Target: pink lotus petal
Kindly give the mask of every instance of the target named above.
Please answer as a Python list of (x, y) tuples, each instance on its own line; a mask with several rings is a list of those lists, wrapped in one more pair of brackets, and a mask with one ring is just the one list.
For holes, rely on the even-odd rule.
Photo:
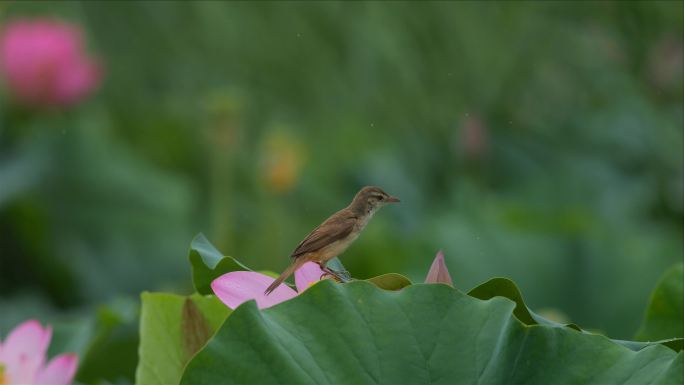
[(303, 292), (305, 290), (313, 284), (321, 280), (321, 276), (326, 273), (322, 271), (317, 263), (311, 262), (307, 262), (294, 272), (295, 279), (295, 283), (299, 293)]
[(260, 273), (245, 271), (233, 271), (225, 274), (215, 279), (211, 284), (212, 289), (219, 299), (232, 309), (234, 309), (244, 302), (252, 299), (256, 300), (258, 307), (262, 309), (266, 308), (295, 297), (298, 294), (292, 289), (286, 285), (282, 284), (275, 289), (271, 294), (265, 296), (264, 292), (269, 285), (275, 281), (275, 279)]
[(52, 333), (51, 329), (49, 326), (44, 329), (37, 320), (29, 320), (14, 328), (7, 337), (3, 346), (2, 360), (5, 367), (5, 373), (12, 384), (32, 384), (38, 369), (45, 363), (45, 357)]
[(453, 286), (453, 283), (444, 260), (444, 253), (440, 250), (437, 254), (427, 275), (425, 282), (428, 283), (443, 283), (448, 285)]
[(78, 357), (74, 354), (62, 354), (52, 359), (44, 369), (40, 370), (35, 380), (35, 385), (70, 385), (73, 379), (78, 365)]

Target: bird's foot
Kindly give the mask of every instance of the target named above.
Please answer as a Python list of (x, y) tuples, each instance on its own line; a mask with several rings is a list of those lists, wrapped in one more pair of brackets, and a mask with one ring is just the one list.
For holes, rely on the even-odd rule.
[(331, 276), (337, 281), (342, 283), (346, 282), (349, 282), (351, 279), (349, 272), (347, 271), (340, 272), (333, 270), (326, 266), (321, 267), (321, 269), (325, 272), (321, 277), (321, 279), (327, 275)]
[(337, 282), (342, 282), (338, 277), (328, 272), (324, 272), (320, 277), (319, 280), (327, 279), (329, 277), (336, 281)]
[(341, 279), (342, 282), (348, 282), (352, 280), (351, 275), (348, 271), (344, 270), (340, 271), (335, 271), (335, 272), (340, 280)]

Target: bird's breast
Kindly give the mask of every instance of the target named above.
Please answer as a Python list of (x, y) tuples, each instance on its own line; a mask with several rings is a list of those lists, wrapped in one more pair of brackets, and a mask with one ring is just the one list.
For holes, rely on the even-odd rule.
[(335, 241), (330, 244), (323, 249), (321, 251), (319, 258), (323, 261), (327, 261), (340, 255), (357, 239), (361, 230), (354, 229), (346, 238)]
[(370, 211), (370, 212), (363, 216), (358, 218), (357, 222), (356, 222), (354, 231), (359, 232), (363, 230), (373, 216), (374, 215), (374, 211)]
[(347, 239), (334, 242), (327, 246), (321, 250), (320, 259), (323, 261), (327, 261), (338, 256), (344, 252), (348, 247), (351, 242)]

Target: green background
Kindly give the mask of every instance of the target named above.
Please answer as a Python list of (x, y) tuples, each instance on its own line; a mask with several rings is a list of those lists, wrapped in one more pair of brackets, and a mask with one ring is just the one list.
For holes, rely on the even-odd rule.
[(90, 100), (65, 112), (19, 109), (0, 90), (0, 335), (25, 317), (77, 317), (102, 303), (136, 301), (141, 290), (165, 290), (185, 294), (192, 292), (186, 253), (192, 237), (201, 230), (218, 249), (255, 269), (282, 270), (291, 251), (309, 230), (347, 203), (362, 185), (377, 184), (403, 201), (381, 211), (341, 261), (357, 279), (395, 271), (421, 282), (437, 250), (443, 249), (455, 286), (465, 291), (496, 275), (515, 280), (532, 310), (619, 338), (632, 338), (639, 324), (651, 290), (664, 269), (683, 258), (682, 239), (684, 204), (682, 39), (684, 12), (681, 2), (522, 3), (280, 2), (0, 2), (0, 23), (23, 17), (58, 17), (82, 26), (90, 52), (101, 59), (107, 71), (101, 88)]

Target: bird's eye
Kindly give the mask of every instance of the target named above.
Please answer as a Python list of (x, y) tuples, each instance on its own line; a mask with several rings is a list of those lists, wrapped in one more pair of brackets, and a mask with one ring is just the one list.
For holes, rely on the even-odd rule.
[(385, 198), (383, 196), (379, 196), (378, 199), (379, 200), (381, 201)]

